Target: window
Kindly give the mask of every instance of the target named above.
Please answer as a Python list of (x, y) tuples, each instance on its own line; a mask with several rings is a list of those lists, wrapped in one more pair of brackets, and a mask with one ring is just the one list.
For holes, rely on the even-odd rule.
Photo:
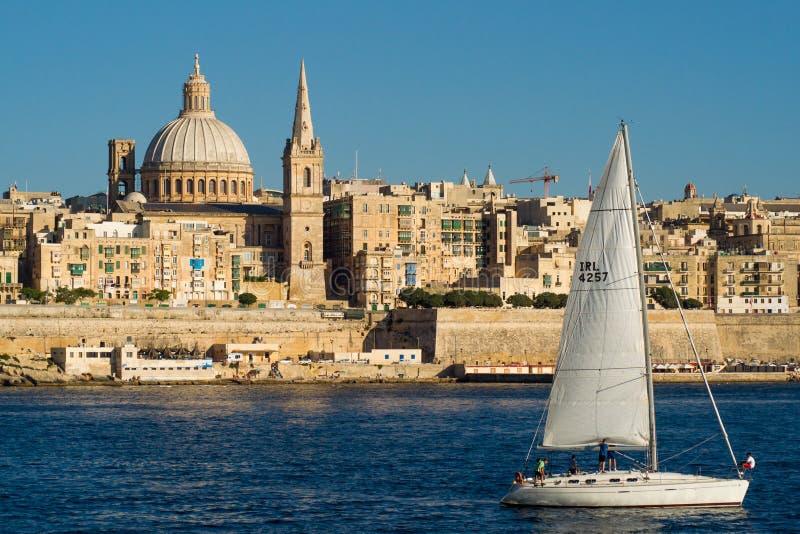
[(212, 179), (212, 180), (209, 181), (209, 193), (212, 194), (216, 194), (216, 181)]
[(198, 181), (198, 185), (197, 189), (198, 193), (203, 194), (205, 193), (205, 182), (203, 179), (199, 179)]
[(303, 248), (303, 253), (304, 261), (312, 261), (312, 246), (310, 242), (305, 242)]
[(233, 195), (237, 195), (237, 182), (235, 181), (231, 181), (231, 192)]
[(225, 180), (221, 180), (220, 185), (220, 192), (222, 195), (226, 195), (227, 193), (227, 183)]
[(175, 190), (176, 194), (182, 194), (182, 180), (180, 179), (176, 179), (175, 184)]
[[(307, 166), (304, 170), (304, 183), (305, 187), (311, 187), (311, 169)], [(244, 189), (244, 186), (241, 187)]]
[(186, 186), (186, 191), (189, 195), (194, 193), (194, 184), (192, 179), (187, 179)]
[(165, 181), (165, 194), (169, 195), (170, 193), (171, 195), (171, 181), (168, 177)]

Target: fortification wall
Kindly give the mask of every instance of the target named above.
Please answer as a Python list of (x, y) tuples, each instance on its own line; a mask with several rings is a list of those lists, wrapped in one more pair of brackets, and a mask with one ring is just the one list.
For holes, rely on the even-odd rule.
[(13, 306), (0, 306), (0, 352), (13, 354), (27, 352), (49, 354), (50, 347), (78, 344), (83, 340), (90, 346), (102, 342), (112, 345), (121, 345), (130, 337), (133, 342), (142, 347), (184, 346), (205, 351), (215, 343), (250, 342), (256, 337), (261, 337), (264, 343), (276, 343), (280, 345), (279, 357), (295, 357), (306, 354), (308, 350), (362, 351), (368, 328), (368, 320), (358, 321), (329, 320), (320, 318), (320, 312), (313, 310), (293, 310), (205, 308), (82, 307), (76, 306)]
[[(323, 319), (317, 310), (273, 310), (269, 309), (96, 307), (64, 306), (2, 306), (0, 310), (0, 353), (18, 354), (27, 352), (48, 354), (50, 347), (78, 344), (85, 339), (87, 344), (123, 344), (129, 336), (140, 346), (182, 346), (204, 350), (217, 343), (248, 342), (259, 336), (266, 343), (280, 343), (279, 357), (297, 357), (310, 351), (367, 351), (373, 348), (422, 348), (424, 362), (437, 361), (442, 363), (509, 362), (552, 363), (557, 353), (563, 315), (563, 310), (518, 309), (514, 310), (480, 309), (396, 310), (389, 314), (369, 314), (366, 320)], [(783, 361), (800, 357), (800, 315), (717, 315), (709, 311), (688, 311), (687, 317), (701, 357), (720, 361), (725, 357)], [(692, 355), (677, 311), (657, 310), (648, 312), (653, 357), (656, 362), (685, 362)]]

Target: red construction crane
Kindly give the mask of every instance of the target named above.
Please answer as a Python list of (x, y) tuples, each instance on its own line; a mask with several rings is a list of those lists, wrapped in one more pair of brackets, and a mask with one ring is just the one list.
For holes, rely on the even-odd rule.
[[(534, 182), (540, 181), (544, 182), (544, 196), (545, 198), (549, 197), (549, 183), (552, 182), (558, 183), (559, 179), (559, 175), (550, 175), (549, 170), (546, 165), (544, 168), (544, 174), (541, 176), (530, 176), (530, 177), (512, 180), (508, 183), (512, 184), (515, 183), (529, 182), (533, 183)], [(533, 185), (531, 191), (533, 194)]]

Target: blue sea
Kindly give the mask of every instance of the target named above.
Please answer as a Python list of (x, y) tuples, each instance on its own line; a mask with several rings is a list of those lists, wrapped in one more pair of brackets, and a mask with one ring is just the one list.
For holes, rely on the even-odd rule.
[[(800, 384), (726, 384), (713, 387), (738, 458), (751, 451), (758, 462), (753, 482), (742, 509), (594, 510), (515, 509), (498, 504), (525, 457), (550, 386), (546, 385), (380, 384), (372, 385), (317, 385), (25, 388), (0, 388), (0, 532), (180, 531), (307, 532), (523, 532), (785, 531), (800, 528), (800, 462), (797, 455)], [(696, 385), (656, 385), (660, 456), (666, 458), (719, 433), (703, 387)], [(666, 469), (730, 472), (732, 463), (720, 436), (665, 465)], [(567, 467), (567, 453), (550, 455), (552, 468)], [(579, 456), (584, 467), (594, 463), (596, 452)]]

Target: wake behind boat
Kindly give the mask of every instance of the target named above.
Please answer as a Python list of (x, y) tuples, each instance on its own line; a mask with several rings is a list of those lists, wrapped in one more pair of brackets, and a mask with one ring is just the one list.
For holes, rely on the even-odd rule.
[[(592, 207), (577, 254), (563, 326), (555, 374), (547, 406), (547, 418), (540, 445), (542, 449), (568, 451), (595, 450), (604, 440), (612, 450), (645, 450), (647, 457), (646, 464), (641, 471), (617, 471), (551, 476), (543, 483), (520, 473), (511, 489), (501, 502), (508, 505), (586, 507), (740, 506), (749, 485), (737, 463), (701, 365), (700, 370), (738, 475), (730, 479), (659, 471), (646, 302), (636, 198), (636, 188), (631, 161), (627, 125), (622, 123), (593, 200)], [(699, 365), (700, 360), (687, 326), (686, 331)]]

